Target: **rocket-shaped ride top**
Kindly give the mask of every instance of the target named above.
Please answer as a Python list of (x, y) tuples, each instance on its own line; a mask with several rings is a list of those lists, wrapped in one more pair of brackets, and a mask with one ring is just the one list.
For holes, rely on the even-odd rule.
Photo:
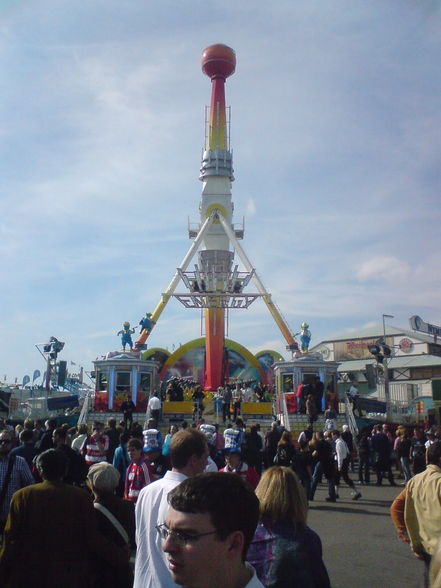
[(209, 133), (207, 137), (206, 150), (213, 149), (228, 150), (226, 107), (225, 96), (225, 84), (226, 78), (230, 76), (235, 72), (236, 58), (234, 50), (222, 44), (218, 44), (209, 47), (203, 52), (202, 59), (202, 70), (212, 81), (212, 87), (210, 111), (209, 126)]
[[(151, 318), (152, 328), (172, 296), (178, 298), (185, 307), (203, 309), (205, 324), (205, 366), (203, 386), (205, 390), (214, 390), (228, 381), (228, 359), (225, 347), (225, 314), (228, 308), (245, 309), (258, 297), (262, 297), (292, 351), (298, 349), (295, 339), (259, 278), (238, 240), (243, 238), (243, 228), (236, 229), (233, 224), (233, 207), (230, 183), (234, 180), (232, 158), (229, 144), (227, 110), (225, 102), (225, 81), (235, 72), (236, 60), (234, 49), (222, 44), (215, 44), (204, 50), (202, 57), (202, 70), (212, 81), (211, 100), (208, 119), (206, 123), (206, 136), (199, 179), (204, 183), (199, 207), (200, 221), (196, 229), (190, 229), (189, 235), (194, 241), (153, 313)], [(252, 278), (258, 293), (245, 293), (244, 289)], [(239, 271), (238, 265), (233, 266), (235, 251), (239, 256), (246, 271)], [(175, 293), (176, 288), (181, 281), (187, 286), (188, 293)], [(189, 264), (198, 251), (198, 262), (192, 271), (188, 271)], [(146, 332), (144, 338), (135, 344), (144, 344), (151, 331)]]

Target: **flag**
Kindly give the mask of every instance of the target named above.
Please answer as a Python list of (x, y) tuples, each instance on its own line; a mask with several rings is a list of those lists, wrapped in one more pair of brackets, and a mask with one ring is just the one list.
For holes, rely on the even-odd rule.
[(76, 362), (70, 361), (70, 364), (74, 366), (78, 365), (75, 363)]
[(30, 377), (27, 375), (26, 374), (23, 378), (22, 383), (22, 387), (25, 387), (30, 381)]
[(41, 375), (41, 374), (40, 370), (36, 369), (33, 374), (33, 377), (32, 382), (36, 382), (34, 381), (39, 378)]

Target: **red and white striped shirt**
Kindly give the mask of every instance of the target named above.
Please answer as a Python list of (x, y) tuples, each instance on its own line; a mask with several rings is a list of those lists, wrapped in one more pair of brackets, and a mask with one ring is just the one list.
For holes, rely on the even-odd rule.
[(145, 457), (142, 457), (138, 462), (131, 462), (127, 469), (126, 474), (124, 498), (133, 502), (136, 503), (139, 494), (142, 488), (146, 486), (153, 481), (153, 474), (150, 465)]
[(98, 440), (93, 436), (88, 436), (83, 443), (81, 451), (85, 459), (86, 464), (89, 466), (99, 462), (106, 461), (107, 452), (109, 448), (109, 437), (106, 435), (101, 435)]

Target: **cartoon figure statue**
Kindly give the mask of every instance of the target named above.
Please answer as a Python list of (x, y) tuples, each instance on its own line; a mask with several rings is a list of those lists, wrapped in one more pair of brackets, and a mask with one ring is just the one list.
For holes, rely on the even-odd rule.
[(146, 313), (146, 316), (142, 318), (141, 319), (139, 323), (141, 326), (141, 333), (143, 329), (146, 329), (148, 331), (150, 331), (152, 327), (152, 323), (151, 318), (152, 314), (150, 313)]
[(131, 351), (133, 347), (133, 344), (131, 336), (135, 331), (135, 329), (131, 329), (130, 327), (130, 323), (127, 321), (123, 323), (123, 329), (118, 332), (117, 336), (121, 335), (121, 341), (124, 351), (126, 350), (126, 345), (129, 345)]
[(300, 334), (301, 347), (301, 351), (304, 353), (308, 352), (309, 345), (311, 337), (311, 333), (309, 330), (309, 324), (305, 322), (302, 322), (300, 326), (301, 328), (301, 332), (296, 334)]
[(135, 350), (139, 350), (147, 348), (145, 342), (152, 328), (155, 323), (151, 318), (153, 313), (146, 313), (145, 317), (141, 318), (140, 322), (139, 322), (141, 330), (140, 335), (138, 339), (135, 343)]

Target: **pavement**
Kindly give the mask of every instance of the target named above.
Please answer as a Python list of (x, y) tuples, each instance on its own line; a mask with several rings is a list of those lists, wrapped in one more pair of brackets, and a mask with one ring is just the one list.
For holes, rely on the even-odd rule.
[(339, 491), (339, 498), (336, 503), (326, 503), (327, 485), (321, 484), (317, 489), (314, 500), (309, 504), (308, 525), (320, 535), (323, 547), (323, 558), (329, 574), (332, 588), (420, 588), (423, 574), (423, 565), (412, 553), (408, 544), (399, 541), (389, 513), (390, 505), (403, 488), (399, 486), (390, 486), (388, 482), (379, 487), (375, 485), (358, 485), (354, 474), (350, 474), (362, 496), (358, 501), (352, 500), (350, 488), (342, 482)]

